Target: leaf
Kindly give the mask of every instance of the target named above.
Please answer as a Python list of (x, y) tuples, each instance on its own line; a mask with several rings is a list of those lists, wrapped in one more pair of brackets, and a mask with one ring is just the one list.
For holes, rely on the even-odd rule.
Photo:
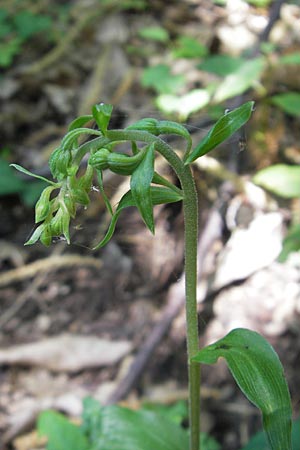
[(184, 164), (189, 164), (194, 161), (198, 158), (204, 155), (216, 147), (221, 143), (227, 139), (232, 135), (248, 121), (251, 115), (254, 106), (254, 102), (250, 101), (237, 108), (221, 117), (214, 126), (204, 138), (200, 142), (187, 158)]
[(154, 41), (161, 42), (167, 42), (169, 38), (169, 35), (166, 29), (162, 27), (156, 26), (152, 26), (154, 27), (144, 27), (138, 30), (138, 35), (142, 38)]
[(215, 103), (216, 102), (222, 102), (227, 99), (232, 97), (244, 93), (248, 89), (253, 86), (254, 82), (258, 81), (264, 68), (265, 64), (265, 59), (260, 57), (253, 60), (247, 61), (241, 66), (235, 72), (228, 75), (220, 85), (216, 91), (213, 99)]
[(198, 69), (209, 72), (213, 73), (219, 76), (224, 77), (237, 71), (243, 66), (246, 60), (243, 58), (234, 57), (229, 55), (214, 55), (207, 58), (197, 66)]
[[(270, 447), (267, 441), (265, 433), (262, 430), (255, 435), (253, 436), (246, 446), (241, 449), (242, 450), (270, 450)], [(292, 446), (293, 450), (300, 450), (300, 419), (298, 418), (297, 420), (293, 421), (292, 426)]]
[(239, 387), (249, 400), (262, 411), (263, 418), (263, 425), (272, 449), (273, 450), (291, 450), (291, 416), (292, 412), (290, 396), (287, 384), (283, 372), (283, 368), (277, 355), (271, 345), (260, 335), (256, 332), (240, 328), (232, 331), (217, 342), (202, 349), (198, 353), (192, 360), (200, 363), (211, 364), (216, 363), (219, 357), (224, 357), (233, 376)]
[(300, 197), (300, 166), (291, 166), (283, 164), (278, 164), (266, 168), (259, 171), (253, 178), (254, 183), (259, 185), (273, 193), (281, 197), (286, 198), (296, 198)]
[(290, 92), (286, 93), (277, 95), (271, 97), (271, 102), (275, 105), (282, 109), (284, 112), (288, 114), (296, 117), (300, 117), (300, 93), (296, 92)]
[(197, 39), (187, 36), (180, 36), (176, 42), (176, 46), (172, 53), (174, 58), (197, 58), (205, 56), (208, 52), (207, 47), (200, 43)]
[(17, 164), (10, 164), (10, 166), (15, 168), (17, 170), (29, 176), (36, 178), (45, 182), (53, 186), (56, 186), (57, 188), (57, 183), (53, 182), (50, 180), (42, 176), (37, 175), (29, 171), (21, 166), (20, 166)]
[(184, 76), (180, 75), (173, 75), (170, 70), (168, 66), (164, 64), (158, 64), (158, 65), (144, 69), (142, 77), (141, 82), (144, 87), (153, 88), (159, 93), (166, 94), (171, 94), (176, 92), (183, 86), (185, 81)]
[[(102, 408), (98, 405), (98, 412), (96, 404), (85, 403), (85, 411), (83, 415), (84, 422), (83, 427), (92, 439), (93, 450), (188, 450), (189, 446), (188, 433), (183, 429), (163, 416), (152, 412), (143, 410), (135, 411), (114, 405)], [(73, 448), (65, 446), (66, 449)]]
[(48, 439), (47, 450), (87, 450), (90, 448), (87, 439), (80, 428), (76, 425), (71, 423), (68, 419), (61, 414), (53, 411), (44, 411), (39, 415), (37, 427), (40, 435), (46, 435)]
[(156, 100), (156, 106), (163, 111), (168, 114), (177, 114), (180, 120), (186, 120), (190, 114), (199, 110), (208, 104), (210, 100), (210, 92), (206, 89), (195, 89), (182, 96), (167, 94), (160, 95)]
[(155, 227), (154, 224), (153, 210), (153, 206), (150, 187), (153, 177), (154, 173), (154, 144), (150, 144), (147, 150), (143, 159), (138, 166), (134, 171), (131, 176), (130, 185), (133, 198), (143, 220), (150, 231), (154, 234)]
[[(102, 240), (92, 249), (95, 250), (102, 247), (107, 244), (112, 237), (114, 232), (117, 221), (122, 210), (128, 207), (136, 206), (133, 196), (131, 191), (128, 191), (121, 199), (117, 208), (115, 212), (112, 217), (111, 222), (106, 234)], [(154, 205), (160, 204), (171, 203), (181, 201), (183, 197), (172, 189), (153, 186), (150, 187), (152, 203)]]

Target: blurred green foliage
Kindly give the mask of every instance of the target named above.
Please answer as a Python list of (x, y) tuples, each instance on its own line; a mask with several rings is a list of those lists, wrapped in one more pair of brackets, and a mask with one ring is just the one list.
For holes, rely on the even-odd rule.
[(4, 8), (0, 8), (0, 67), (8, 67), (12, 64), (14, 57), (22, 52), (25, 43), (34, 36), (38, 35), (43, 32), (43, 37), (50, 40), (50, 35), (49, 31), (53, 25), (52, 19), (49, 15), (41, 14), (35, 14), (29, 11), (23, 10), (13, 14)]

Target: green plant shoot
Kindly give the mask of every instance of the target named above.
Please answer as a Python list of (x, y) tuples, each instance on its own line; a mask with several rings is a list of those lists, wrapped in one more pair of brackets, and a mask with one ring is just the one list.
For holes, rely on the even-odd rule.
[[(92, 114), (79, 117), (72, 122), (60, 145), (52, 154), (49, 161), (50, 169), (55, 181), (44, 179), (48, 184), (36, 205), (36, 229), (25, 245), (34, 244), (39, 240), (48, 247), (54, 237), (61, 236), (70, 244), (69, 226), (80, 204), (87, 207), (90, 201), (89, 196), (93, 182), (96, 177), (107, 208), (111, 216), (111, 223), (105, 237), (93, 248), (99, 248), (106, 244), (112, 236), (119, 216), (125, 207), (136, 206), (144, 222), (151, 232), (155, 232), (153, 209), (156, 204), (161, 204), (182, 201), (185, 225), (185, 272), (187, 359), (189, 386), (189, 437), (179, 428), (174, 431), (171, 425), (149, 412), (138, 413), (114, 407), (103, 408), (103, 420), (99, 425), (98, 444), (93, 449), (113, 450), (117, 449), (166, 450), (177, 448), (181, 450), (209, 450), (199, 433), (200, 411), (200, 363), (214, 363), (220, 355), (225, 357), (232, 373), (242, 390), (254, 404), (260, 408), (263, 414), (263, 422), (272, 450), (291, 450), (290, 437), (291, 410), (289, 393), (278, 358), (271, 346), (260, 336), (248, 330), (235, 330), (214, 345), (199, 350), (197, 303), (196, 298), (197, 277), (198, 201), (190, 164), (227, 139), (249, 120), (253, 109), (253, 102), (249, 102), (221, 117), (213, 128), (193, 150), (189, 132), (182, 125), (168, 121), (160, 121), (150, 118), (143, 119), (125, 129), (110, 129), (109, 124), (112, 111), (112, 105), (99, 104), (92, 107)], [(105, 193), (102, 174), (106, 170), (130, 177), (130, 189), (121, 199), (115, 211)], [(165, 158), (176, 174), (180, 184), (180, 189), (155, 171), (155, 152)], [(161, 136), (166, 134), (180, 135), (187, 143), (181, 158)], [(116, 151), (118, 144), (128, 142), (132, 151), (125, 155)], [(93, 129), (86, 126), (93, 118), (99, 129)], [(93, 139), (81, 144), (79, 137), (89, 135)], [(54, 422), (47, 416), (40, 427), (45, 431), (45, 421)], [(28, 174), (27, 170), (15, 165), (16, 169)], [(85, 169), (82, 174), (83, 157), (86, 162)], [(83, 450), (87, 440), (81, 439)], [(62, 447), (50, 446), (54, 450), (58, 450)]]

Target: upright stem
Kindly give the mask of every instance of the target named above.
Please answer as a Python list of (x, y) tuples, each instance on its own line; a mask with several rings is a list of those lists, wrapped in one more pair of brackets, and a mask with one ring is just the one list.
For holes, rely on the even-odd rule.
[(193, 178), (190, 167), (185, 165), (168, 144), (161, 139), (145, 131), (131, 130), (111, 130), (107, 132), (107, 138), (111, 141), (116, 141), (127, 140), (149, 142), (155, 142), (155, 146), (159, 153), (161, 153), (171, 165), (179, 178), (183, 192), (183, 202), (185, 229), (185, 278), (186, 302), (187, 353), (189, 384), (189, 411), (190, 433), (190, 450), (199, 450), (200, 408), (200, 365), (191, 361), (191, 358), (199, 351), (198, 334), (198, 324), (196, 292), (197, 282), (197, 250), (198, 228), (198, 208), (197, 195)]

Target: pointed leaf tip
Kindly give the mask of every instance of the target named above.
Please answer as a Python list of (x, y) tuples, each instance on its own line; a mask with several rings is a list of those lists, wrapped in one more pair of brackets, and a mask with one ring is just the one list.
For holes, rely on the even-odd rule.
[(200, 157), (206, 154), (210, 151), (226, 140), (231, 136), (248, 121), (254, 109), (254, 101), (249, 101), (241, 106), (223, 115), (217, 122), (214, 126), (190, 154), (186, 159), (185, 162), (186, 165), (191, 163)]

